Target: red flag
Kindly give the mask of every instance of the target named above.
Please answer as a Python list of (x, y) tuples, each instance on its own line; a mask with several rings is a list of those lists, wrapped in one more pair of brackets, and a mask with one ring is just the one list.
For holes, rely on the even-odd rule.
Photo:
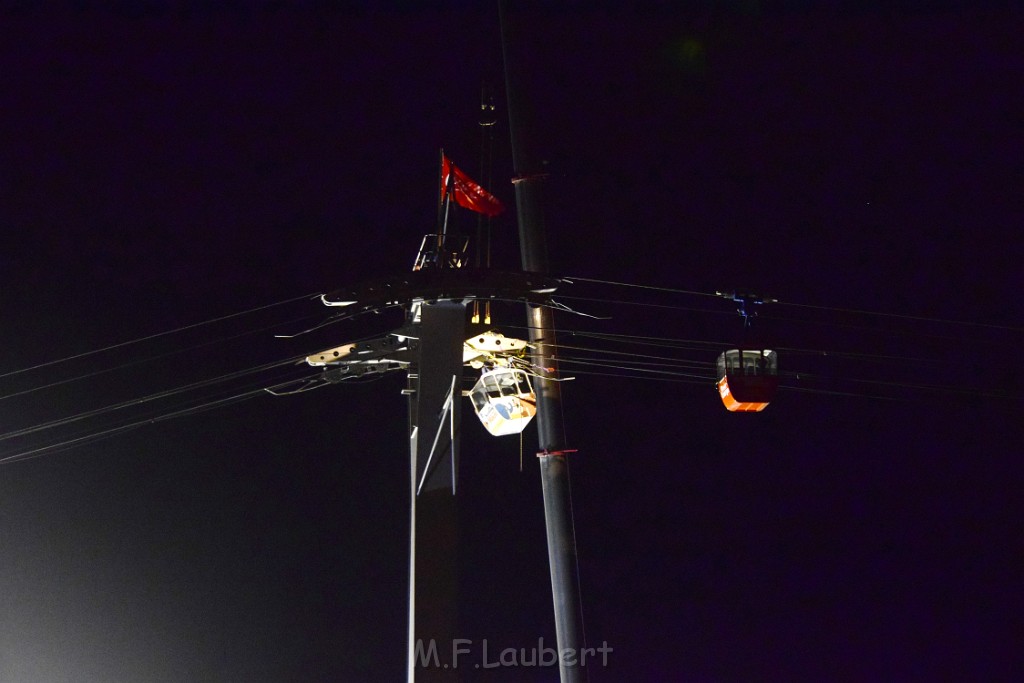
[(460, 206), (491, 217), (496, 216), (504, 210), (504, 206), (499, 200), (470, 178), (450, 161), (446, 156), (442, 155), (441, 199), (445, 199), (450, 179), (454, 198)]

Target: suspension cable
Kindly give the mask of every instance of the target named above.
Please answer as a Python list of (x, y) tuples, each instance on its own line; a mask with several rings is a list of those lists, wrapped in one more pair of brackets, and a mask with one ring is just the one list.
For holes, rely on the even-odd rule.
[(318, 292), (297, 297), (222, 316), (201, 322), (188, 325), (127, 341), (49, 361), (32, 366), (0, 374), (0, 378), (7, 377), (58, 364), (94, 355), (115, 349), (200, 327), (250, 314), (256, 312), (306, 299), (313, 299), (320, 295)]

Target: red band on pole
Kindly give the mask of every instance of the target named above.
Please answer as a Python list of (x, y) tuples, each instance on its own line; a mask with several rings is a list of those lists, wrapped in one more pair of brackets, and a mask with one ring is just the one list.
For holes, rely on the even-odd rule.
[(537, 457), (545, 457), (550, 456), (565, 455), (578, 452), (578, 449), (562, 449), (564, 450), (549, 451), (547, 450), (536, 453)]

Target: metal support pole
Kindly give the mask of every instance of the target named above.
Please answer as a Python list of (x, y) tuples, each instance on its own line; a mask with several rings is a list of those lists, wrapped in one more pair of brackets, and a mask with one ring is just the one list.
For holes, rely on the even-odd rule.
[[(540, 452), (539, 457), (543, 496), (561, 682), (566, 683), (583, 680), (579, 660), (584, 643), (570, 487), (569, 463), (565, 451), (560, 385), (551, 378), (538, 381), (537, 418)], [(513, 50), (507, 9), (504, 2), (500, 5), (507, 94), (515, 173), (515, 189), (523, 271), (547, 273), (549, 269), (543, 210), (544, 167), (531, 155), (527, 139), (531, 130), (524, 119)], [(551, 354), (555, 342), (553, 314), (549, 308), (528, 305), (529, 337), (533, 346), (532, 361), (537, 367), (546, 368), (550, 377), (557, 378), (557, 365)]]
[(422, 317), (419, 327), (418, 359), (410, 371), (409, 386), (410, 481), (409, 614), (407, 681), (420, 683), (439, 681), (446, 683), (462, 680), (461, 671), (446, 665), (457, 639), (457, 511), (455, 493), (461, 396), (452, 393), (462, 375), (462, 355), (466, 306), (460, 302), (440, 301), (422, 304)]

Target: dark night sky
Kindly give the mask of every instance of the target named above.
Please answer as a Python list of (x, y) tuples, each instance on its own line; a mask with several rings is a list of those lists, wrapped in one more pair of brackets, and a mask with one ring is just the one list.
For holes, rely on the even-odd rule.
[[(609, 668), (591, 670), (591, 681), (1012, 680), (1023, 676), (1021, 384), (1013, 352), (1019, 334), (1024, 110), (1024, 14), (1011, 3), (860, 8), (693, 3), (671, 10), (526, 9), (528, 90), (536, 139), (551, 172), (547, 221), (557, 273), (699, 291), (751, 286), (789, 303), (972, 321), (979, 327), (780, 305), (765, 312), (763, 328), (775, 347), (928, 358), (939, 363), (833, 359), (779, 350), (783, 370), (827, 375), (818, 384), (785, 383), (851, 394), (788, 390), (761, 415), (730, 415), (707, 386), (580, 375), (565, 388), (568, 441), (577, 448), (574, 495), (587, 640), (613, 646)], [(24, 368), (278, 301), (408, 270), (422, 234), (433, 230), (438, 147), (474, 176), (480, 149), (476, 117), (481, 80), (502, 84), (497, 10), (441, 5), (419, 11), (327, 10), (286, 3), (218, 10), (182, 3), (109, 11), (78, 2), (61, 11), (7, 10), (0, 20), (0, 438), (22, 428), (391, 329), (399, 320), (386, 315), (350, 321), (292, 341), (271, 336), (317, 323), (327, 311), (309, 300), (14, 375)], [(267, 396), (149, 426), (0, 468), (0, 681), (7, 682), (401, 680), (405, 666), (406, 496), (405, 409), (399, 377), (278, 399)], [(462, 636), (500, 648), (554, 640), (539, 480), (528, 437), (522, 475), (517, 439), (494, 441), (466, 418), (459, 509)], [(568, 295), (698, 308), (711, 313), (571, 300), (571, 306), (612, 320), (559, 316), (560, 327), (717, 342), (734, 339), (741, 325), (727, 301), (579, 284)], [(0, 443), (0, 458), (118, 424), (118, 413)], [(513, 205), (507, 121), (498, 119), (494, 192)], [(497, 263), (514, 269), (518, 260), (514, 211), (496, 221)], [(490, 671), (487, 680), (556, 680), (555, 669)], [(257, 387), (304, 372), (288, 366), (247, 378)], [(499, 311), (507, 335), (522, 334), (520, 305)], [(11, 394), (160, 355), (127, 368), (15, 396)], [(955, 386), (968, 392), (907, 389), (907, 383)], [(145, 407), (159, 414), (180, 406), (174, 398)], [(714, 360), (709, 346), (686, 357)]]

